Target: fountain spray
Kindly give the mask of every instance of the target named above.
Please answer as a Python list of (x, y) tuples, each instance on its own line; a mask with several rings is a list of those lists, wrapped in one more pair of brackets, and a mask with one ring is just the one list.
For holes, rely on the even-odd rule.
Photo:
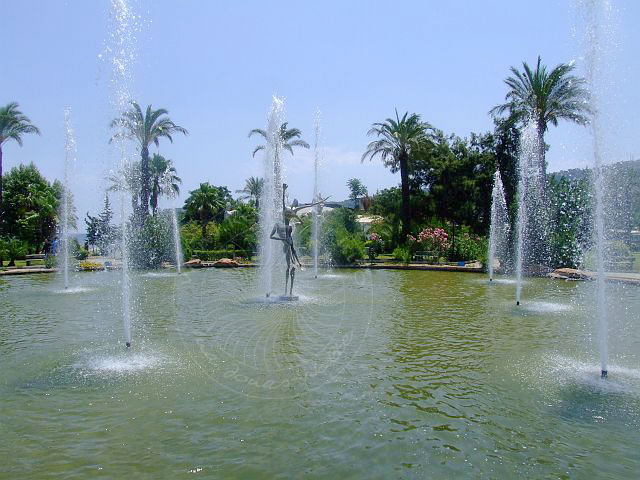
[[(117, 117), (129, 106), (131, 100), (130, 91), (130, 75), (131, 65), (135, 58), (135, 14), (126, 0), (111, 0), (111, 9), (112, 25), (110, 33), (108, 50), (111, 54), (112, 72), (111, 86), (112, 90), (112, 105)], [(119, 154), (118, 169), (121, 175), (120, 202), (121, 239), (120, 246), (122, 261), (121, 292), (125, 343), (128, 349), (131, 345), (131, 287), (129, 271), (129, 259), (127, 213), (128, 194), (125, 175), (128, 165), (127, 147), (122, 125), (117, 125), (118, 131), (115, 136)]]
[(595, 208), (595, 213), (593, 219), (593, 228), (595, 235), (597, 273), (596, 278), (596, 316), (600, 355), (601, 377), (606, 379), (608, 372), (607, 362), (608, 356), (608, 325), (606, 301), (605, 264), (604, 188), (603, 157), (605, 140), (603, 117), (603, 97), (609, 86), (606, 77), (605, 54), (611, 49), (612, 23), (611, 19), (612, 7), (608, 0), (586, 0), (581, 2), (586, 16), (586, 53), (587, 81), (589, 86), (591, 107), (593, 112), (591, 123), (593, 162), (593, 185)]
[(493, 282), (494, 267), (495, 259), (500, 258), (504, 262), (505, 244), (509, 231), (509, 226), (505, 196), (502, 180), (499, 170), (496, 170), (494, 177), (494, 183), (492, 191), (491, 219), (489, 240), (488, 259), (488, 268), (489, 280)]
[[(314, 155), (314, 185), (312, 202), (316, 202), (319, 201), (318, 183), (318, 175), (320, 160), (320, 147), (321, 125), (321, 111), (318, 109), (315, 116), (314, 127), (315, 132)], [(312, 225), (312, 247), (314, 274), (316, 279), (318, 275), (319, 229), (320, 216), (319, 211), (322, 206), (318, 205), (313, 208)]]
[(62, 267), (65, 291), (69, 287), (69, 235), (71, 200), (69, 177), (70, 170), (75, 162), (76, 146), (71, 120), (71, 109), (67, 106), (64, 111), (65, 137), (65, 160), (64, 164), (63, 193), (61, 213), (62, 226), (61, 239), (62, 263)]
[(281, 161), (282, 147), (282, 140), (280, 134), (280, 128), (284, 119), (284, 101), (273, 95), (266, 131), (267, 135), (263, 159), (263, 173), (264, 183), (260, 201), (260, 210), (259, 214), (260, 224), (259, 252), (260, 256), (260, 283), (266, 294), (266, 298), (270, 296), (275, 265), (282, 264), (280, 257), (282, 253), (281, 249), (276, 249), (273, 241), (269, 238), (272, 227), (275, 223), (283, 222), (282, 213), (282, 165)]
[(516, 305), (520, 305), (521, 299), (523, 279), (523, 270), (531, 255), (530, 251), (533, 246), (530, 240), (535, 236), (542, 233), (532, 231), (532, 224), (540, 224), (536, 216), (542, 214), (540, 197), (542, 193), (542, 183), (544, 179), (540, 178), (539, 162), (541, 161), (539, 143), (537, 132), (537, 123), (534, 119), (530, 119), (523, 128), (520, 143), (518, 169), (519, 177), (517, 193), (518, 200), (516, 254)]

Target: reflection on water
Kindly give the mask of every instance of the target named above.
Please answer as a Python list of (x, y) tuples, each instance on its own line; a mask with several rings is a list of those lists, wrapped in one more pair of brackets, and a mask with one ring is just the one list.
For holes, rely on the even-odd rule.
[(438, 272), (343, 270), (335, 278), (301, 271), (295, 280), (299, 302), (277, 303), (261, 298), (253, 269), (224, 270), (208, 269), (175, 274), (139, 275), (134, 281), (133, 349), (127, 351), (122, 343), (117, 271), (78, 275), (74, 287), (86, 289), (74, 295), (56, 294), (56, 277), (37, 275), (7, 279), (0, 282), (0, 355), (4, 362), (0, 374), (0, 414), (3, 421), (0, 456), (12, 460), (0, 467), (1, 475), (40, 478), (58, 470), (68, 477), (91, 478), (98, 472), (119, 479), (135, 470), (148, 477), (181, 477), (193, 472), (216, 477), (325, 476), (416, 477), (527, 477), (630, 478), (640, 469), (637, 445), (640, 440), (640, 327), (634, 314), (640, 307), (640, 289), (611, 285), (611, 362), (608, 380), (599, 379), (592, 302), (594, 285), (531, 279), (522, 307), (513, 306), (513, 285), (481, 281), (476, 275)]

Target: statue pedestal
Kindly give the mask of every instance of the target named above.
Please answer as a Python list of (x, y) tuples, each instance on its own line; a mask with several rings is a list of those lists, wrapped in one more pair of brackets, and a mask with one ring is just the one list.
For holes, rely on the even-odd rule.
[(277, 297), (279, 301), (297, 301), (299, 300), (299, 296), (281, 296)]

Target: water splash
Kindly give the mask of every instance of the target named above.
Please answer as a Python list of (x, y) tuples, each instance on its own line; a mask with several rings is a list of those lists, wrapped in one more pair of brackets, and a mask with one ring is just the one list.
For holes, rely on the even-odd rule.
[(541, 158), (540, 140), (538, 134), (538, 124), (534, 119), (530, 119), (522, 130), (519, 152), (519, 178), (517, 195), (518, 200), (516, 254), (516, 304), (519, 305), (521, 301), (523, 281), (523, 274), (529, 271), (533, 263), (541, 259), (541, 251), (546, 238), (546, 211), (543, 200), (543, 187), (544, 179), (541, 174), (541, 162), (545, 160)]
[(69, 236), (70, 218), (72, 206), (71, 201), (70, 183), (69, 179), (70, 171), (75, 163), (76, 155), (76, 144), (71, 119), (71, 109), (67, 106), (64, 111), (65, 139), (65, 155), (63, 185), (63, 195), (61, 209), (61, 240), (62, 270), (63, 274), (64, 288), (68, 290), (69, 284)]
[[(110, 55), (112, 70), (111, 86), (112, 90), (112, 105), (114, 112), (114, 118), (120, 115), (129, 107), (131, 100), (131, 71), (132, 65), (136, 58), (136, 15), (127, 0), (111, 0), (111, 25), (107, 50)], [(121, 235), (120, 252), (122, 259), (121, 295), (122, 301), (123, 322), (125, 342), (127, 346), (131, 346), (131, 284), (129, 270), (129, 259), (127, 213), (127, 206), (130, 201), (130, 192), (125, 188), (120, 188), (120, 207)], [(119, 154), (118, 170), (122, 176), (122, 184), (126, 185), (125, 173), (129, 164), (129, 153), (122, 125), (117, 125), (115, 140)]]
[(593, 159), (593, 184), (595, 212), (593, 219), (593, 228), (595, 236), (597, 273), (596, 280), (596, 315), (601, 371), (603, 377), (607, 376), (608, 342), (608, 325), (606, 301), (605, 268), (605, 220), (603, 159), (606, 146), (606, 138), (604, 124), (604, 97), (613, 89), (606, 75), (610, 67), (607, 63), (610, 57), (613, 41), (612, 7), (609, 1), (584, 0), (581, 5), (586, 21), (585, 29), (587, 78), (593, 115), (591, 121), (591, 128)]
[(181, 243), (180, 232), (178, 225), (176, 209), (174, 199), (174, 203), (171, 209), (171, 214), (173, 234), (174, 245), (175, 261), (177, 272), (181, 273), (183, 258)]
[(284, 120), (284, 101), (274, 95), (268, 119), (266, 132), (267, 136), (263, 159), (263, 172), (264, 184), (260, 201), (260, 231), (259, 244), (260, 266), (260, 286), (267, 296), (271, 295), (273, 276), (282, 256), (281, 249), (277, 249), (274, 241), (270, 239), (270, 234), (274, 224), (283, 221), (282, 214), (282, 183), (283, 179), (282, 164), (282, 139), (280, 133), (280, 127)]
[[(314, 151), (314, 175), (313, 202), (316, 202), (320, 200), (318, 189), (318, 176), (321, 157), (320, 147), (321, 129), (321, 111), (318, 109), (315, 116), (314, 127), (315, 134)], [(319, 224), (321, 217), (320, 210), (322, 206), (318, 205), (313, 208), (312, 217), (312, 249), (314, 276), (317, 278), (318, 274), (319, 234)]]
[(506, 246), (510, 228), (503, 184), (499, 170), (496, 170), (494, 177), (494, 183), (492, 193), (491, 220), (489, 240), (488, 259), (488, 268), (489, 280), (493, 281), (495, 263), (496, 259), (499, 259), (503, 268), (506, 263)]

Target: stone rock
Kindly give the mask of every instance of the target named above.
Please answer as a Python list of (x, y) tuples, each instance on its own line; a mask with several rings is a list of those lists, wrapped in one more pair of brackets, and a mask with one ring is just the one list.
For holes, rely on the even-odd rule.
[(226, 258), (222, 258), (213, 263), (213, 266), (217, 268), (234, 268), (239, 266), (238, 262), (232, 259)]

